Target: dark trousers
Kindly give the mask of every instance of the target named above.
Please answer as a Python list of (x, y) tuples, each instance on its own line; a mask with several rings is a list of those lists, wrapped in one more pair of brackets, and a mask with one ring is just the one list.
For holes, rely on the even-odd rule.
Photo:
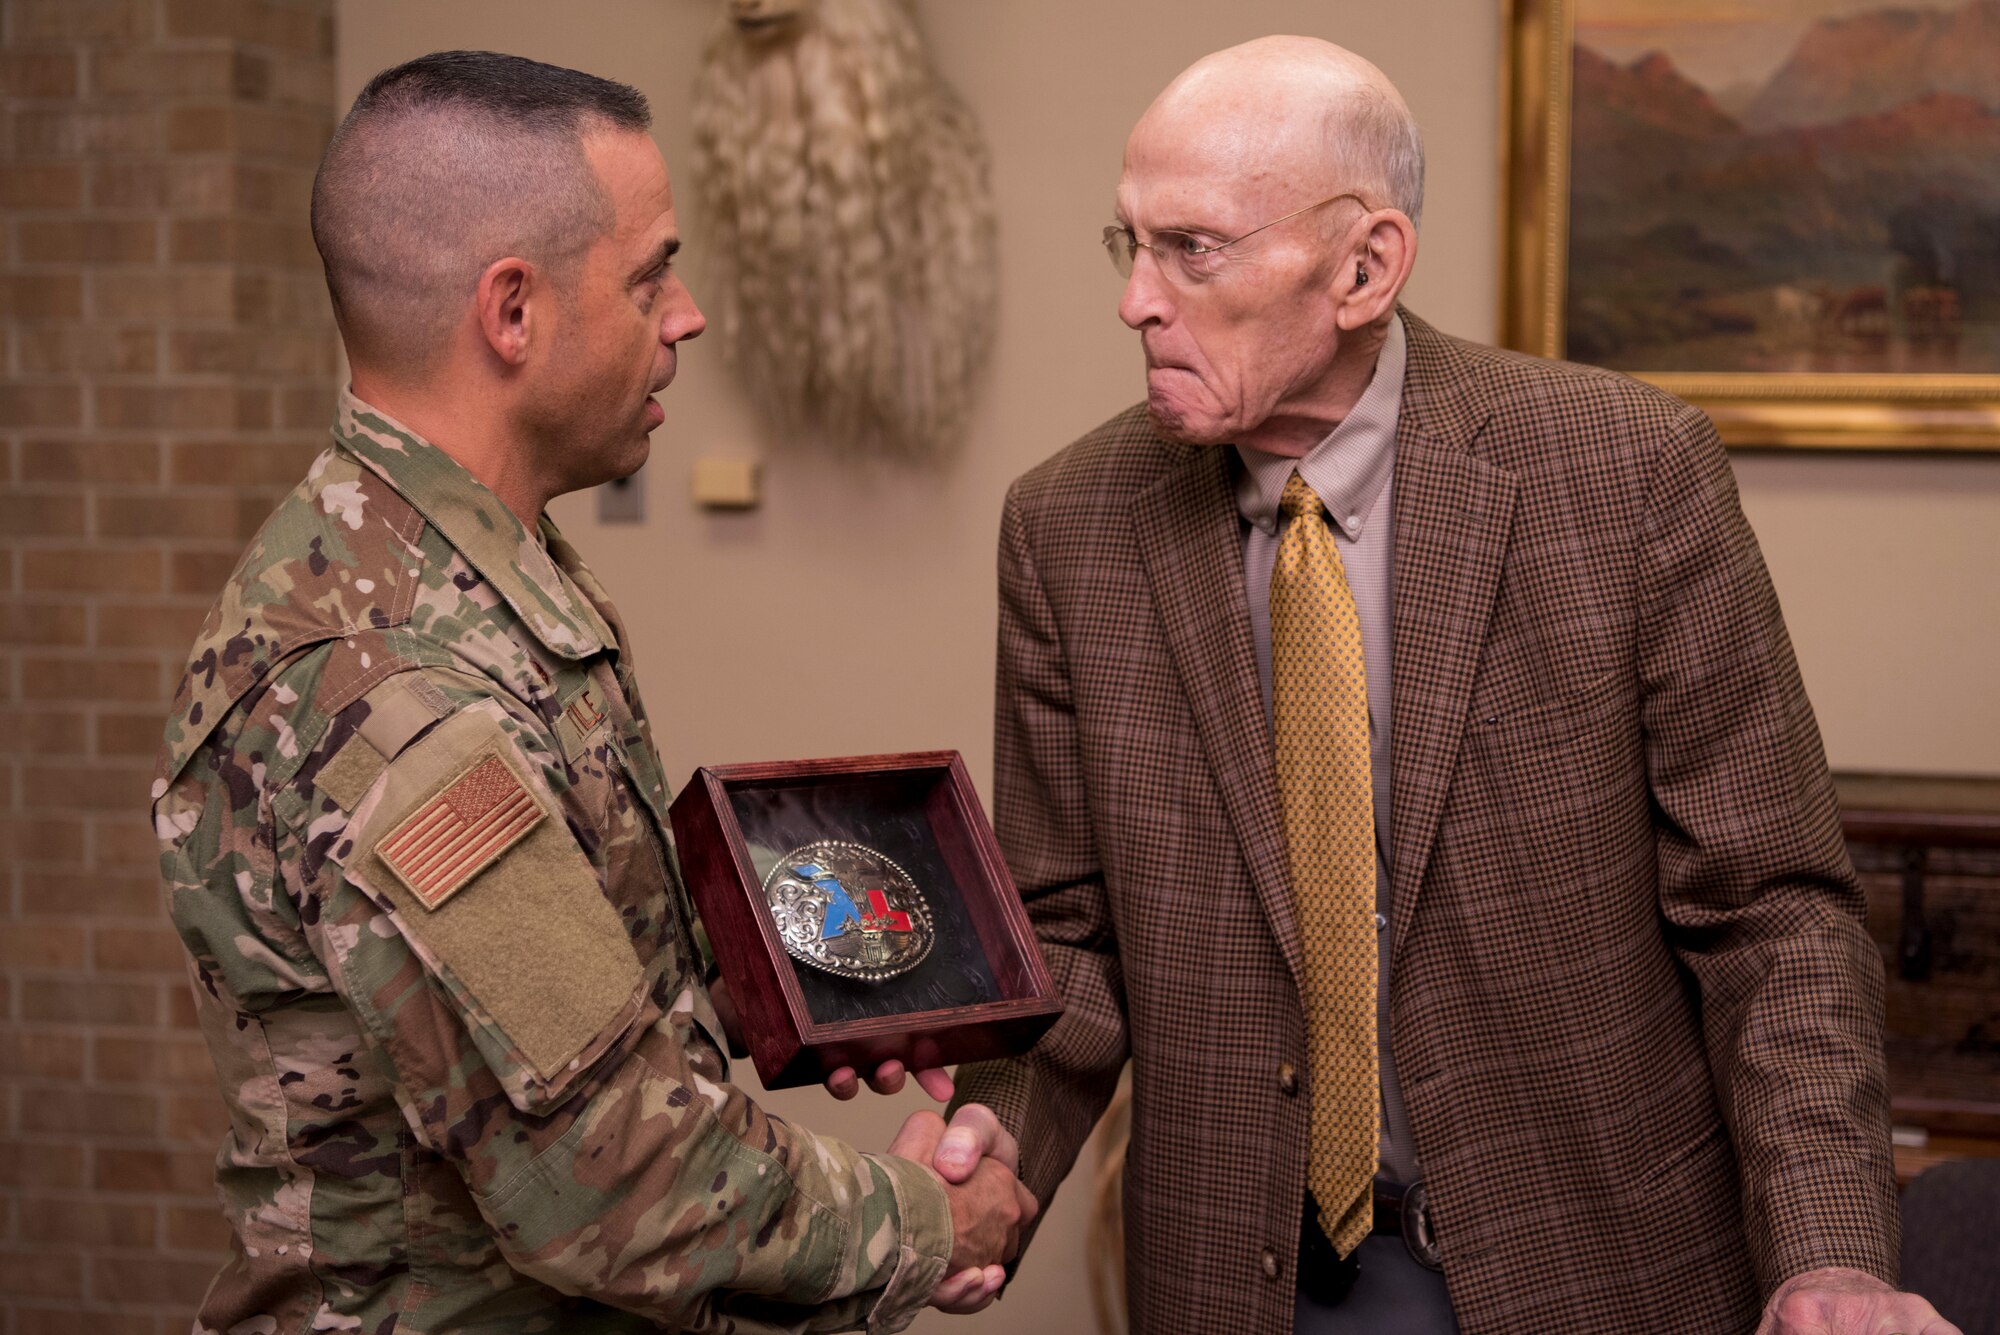
[(1401, 1237), (1377, 1233), (1364, 1239), (1355, 1253), (1361, 1270), (1346, 1298), (1333, 1307), (1323, 1306), (1301, 1293), (1296, 1297), (1294, 1335), (1457, 1335), (1457, 1327), (1442, 1274), (1424, 1268), (1411, 1259)]

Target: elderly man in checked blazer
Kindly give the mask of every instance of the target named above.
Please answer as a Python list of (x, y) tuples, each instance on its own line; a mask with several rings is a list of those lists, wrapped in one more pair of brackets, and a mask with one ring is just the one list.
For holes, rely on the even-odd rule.
[(1322, 41), (1272, 37), (1201, 60), (1163, 92), (1131, 135), (1106, 243), (1127, 281), (1119, 311), (1146, 351), (1148, 397), (1027, 473), (1009, 492), (1001, 531), (996, 803), (1000, 838), (1069, 1008), (1028, 1056), (960, 1071), (960, 1097), (990, 1105), (1020, 1140), (1023, 1180), (1045, 1201), (1062, 1181), (1129, 1059), (1135, 1099), (1124, 1198), (1132, 1327), (1139, 1332), (1751, 1332), (1948, 1335), (1928, 1303), (1894, 1289), (1897, 1224), (1881, 1041), (1883, 990), (1818, 738), (1773, 592), (1712, 425), (1696, 409), (1624, 376), (1505, 353), (1445, 336), (1396, 303), (1416, 256), (1422, 148), (1405, 103), (1374, 66)]

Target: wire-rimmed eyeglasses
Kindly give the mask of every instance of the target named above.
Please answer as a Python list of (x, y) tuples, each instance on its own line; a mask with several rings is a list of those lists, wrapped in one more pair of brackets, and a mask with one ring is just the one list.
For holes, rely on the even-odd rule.
[(1151, 250), (1164, 276), (1178, 284), (1195, 284), (1212, 277), (1221, 266), (1221, 252), (1258, 233), (1291, 219), (1346, 198), (1368, 207), (1367, 202), (1354, 192), (1342, 192), (1295, 210), (1233, 238), (1204, 246), (1196, 236), (1180, 230), (1162, 229), (1153, 232), (1150, 240), (1140, 240), (1130, 225), (1115, 223), (1104, 228), (1101, 240), (1119, 275), (1130, 279), (1139, 248)]

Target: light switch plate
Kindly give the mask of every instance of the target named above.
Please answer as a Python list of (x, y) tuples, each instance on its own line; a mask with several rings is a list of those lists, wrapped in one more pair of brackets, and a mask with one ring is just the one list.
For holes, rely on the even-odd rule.
[(598, 489), (598, 520), (603, 523), (642, 523), (644, 518), (644, 476), (643, 469), (628, 476), (603, 484)]
[(713, 457), (694, 460), (691, 482), (691, 493), (697, 504), (706, 509), (743, 510), (756, 508), (761, 501), (760, 470), (757, 460), (735, 458)]

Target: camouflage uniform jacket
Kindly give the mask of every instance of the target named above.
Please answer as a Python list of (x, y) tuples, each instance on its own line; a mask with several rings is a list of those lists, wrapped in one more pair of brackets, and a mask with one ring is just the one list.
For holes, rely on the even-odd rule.
[(204, 1301), (198, 1331), (422, 1332), (902, 1329), (943, 1274), (953, 1238), (944, 1191), (921, 1165), (858, 1151), (767, 1115), (731, 1083), (665, 832), (666, 791), (614, 608), (546, 517), (535, 534), (446, 454), (349, 394), (341, 402), (335, 442), (255, 538), (204, 627), (170, 719), (153, 811), (172, 917), (189, 954), (199, 1014), (231, 1119), (216, 1173), (235, 1248)]

